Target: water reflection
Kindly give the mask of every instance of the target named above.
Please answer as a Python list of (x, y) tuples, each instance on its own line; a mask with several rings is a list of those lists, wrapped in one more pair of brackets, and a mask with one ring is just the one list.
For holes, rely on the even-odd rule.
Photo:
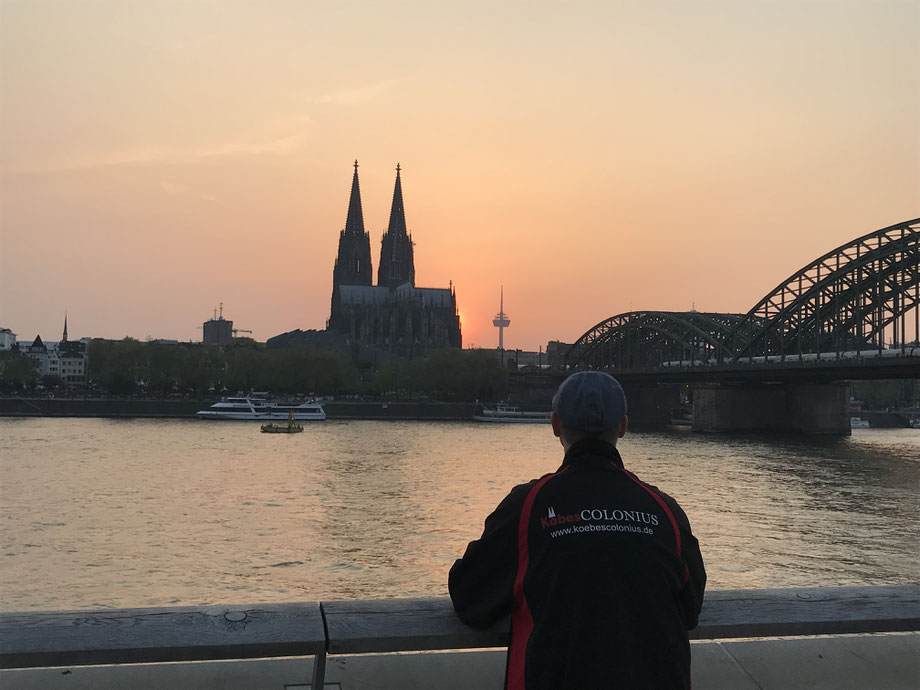
[[(325, 422), (295, 436), (258, 434), (257, 425), (154, 420), (33, 420), (0, 420), (0, 556), (0, 606), (5, 609), (95, 607), (300, 600), (445, 594), (447, 569), (471, 539), (480, 535), (483, 520), (513, 485), (556, 469), (563, 453), (547, 426), (485, 426), (465, 423)], [(682, 502), (701, 542), (712, 588), (901, 583), (916, 581), (920, 573), (920, 430), (865, 431), (843, 439), (702, 436), (681, 431), (630, 433), (620, 447), (628, 467)]]

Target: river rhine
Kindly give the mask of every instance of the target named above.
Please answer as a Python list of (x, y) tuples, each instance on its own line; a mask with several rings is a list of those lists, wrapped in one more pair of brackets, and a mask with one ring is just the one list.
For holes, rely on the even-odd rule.
[[(2, 418), (0, 426), (0, 610), (55, 609), (249, 603), (445, 595), (448, 567), (481, 532), (483, 520), (513, 485), (556, 469), (563, 454), (548, 425), (484, 425), (475, 423), (338, 421), (310, 424), (297, 436), (259, 434), (258, 424), (162, 420)], [(627, 467), (674, 497), (684, 506), (700, 543), (712, 589), (897, 584), (920, 582), (920, 430), (855, 430), (851, 438), (835, 439), (706, 436), (679, 431), (629, 433), (619, 445)]]

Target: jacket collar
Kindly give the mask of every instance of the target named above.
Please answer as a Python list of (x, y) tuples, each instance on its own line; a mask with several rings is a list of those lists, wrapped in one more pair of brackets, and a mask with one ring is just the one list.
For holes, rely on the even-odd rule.
[(599, 460), (611, 461), (620, 468), (624, 467), (622, 460), (615, 446), (598, 439), (583, 439), (573, 444), (566, 453), (562, 466), (580, 464)]

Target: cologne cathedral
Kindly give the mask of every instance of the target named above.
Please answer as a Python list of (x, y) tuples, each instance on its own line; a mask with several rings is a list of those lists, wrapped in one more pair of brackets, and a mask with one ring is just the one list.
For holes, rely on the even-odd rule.
[(400, 355), (410, 356), (432, 348), (461, 347), (461, 332), (454, 288), (421, 288), (415, 286), (414, 244), (407, 230), (401, 185), (400, 170), (398, 166), (388, 227), (382, 238), (376, 285), (374, 286), (369, 234), (365, 231), (358, 178), (358, 164), (356, 160), (345, 227), (340, 233), (338, 251), (334, 267), (330, 317), (326, 329), (340, 333), (353, 345), (368, 346)]

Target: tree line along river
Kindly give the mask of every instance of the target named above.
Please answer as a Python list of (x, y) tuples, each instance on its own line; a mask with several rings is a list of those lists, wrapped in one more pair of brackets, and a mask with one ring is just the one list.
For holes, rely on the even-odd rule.
[[(483, 520), (513, 485), (554, 470), (563, 453), (548, 425), (483, 425), (471, 422), (328, 421), (307, 424), (303, 434), (261, 435), (257, 423), (208, 423), (197, 420), (0, 418), (0, 608), (6, 610), (126, 607), (445, 595), (448, 567), (481, 532)], [(920, 429), (867, 430), (842, 438), (706, 436), (680, 430), (628, 433), (619, 446), (627, 468), (681, 501), (700, 543), (712, 588), (754, 588), (915, 583), (920, 574)]]

